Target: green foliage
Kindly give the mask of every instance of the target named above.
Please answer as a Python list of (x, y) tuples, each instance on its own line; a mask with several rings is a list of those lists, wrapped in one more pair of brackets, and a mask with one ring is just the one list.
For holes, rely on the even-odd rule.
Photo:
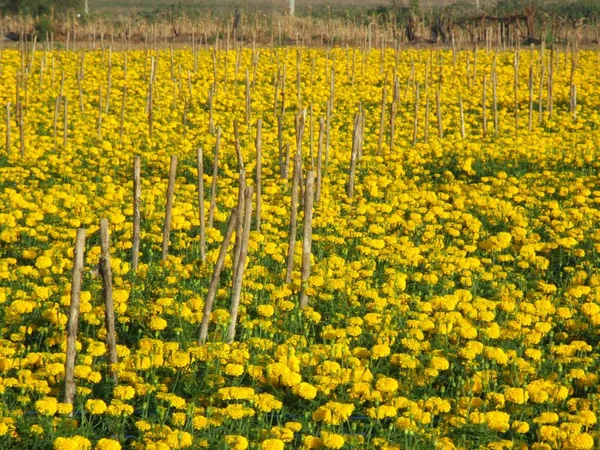
[(70, 9), (81, 9), (83, 6), (83, 0), (0, 0), (0, 11), (9, 14), (15, 14), (30, 15), (35, 17), (39, 17), (45, 15), (49, 15), (53, 10), (59, 13), (64, 12)]

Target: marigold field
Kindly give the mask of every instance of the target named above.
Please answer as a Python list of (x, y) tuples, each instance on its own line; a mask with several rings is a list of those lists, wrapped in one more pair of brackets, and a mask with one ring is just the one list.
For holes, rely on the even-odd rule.
[[(593, 449), (600, 445), (599, 410), (600, 334), (600, 196), (598, 150), (600, 143), (600, 57), (596, 49), (520, 49), (515, 92), (515, 50), (387, 49), (351, 49), (279, 48), (209, 49), (50, 50), (39, 44), (36, 51), (2, 50), (0, 85), (0, 131), (5, 137), (9, 110), (10, 138), (0, 152), (0, 443), (2, 449), (307, 449)], [(204, 304), (231, 210), (238, 204), (238, 168), (233, 124), (236, 119), (247, 184), (254, 185), (257, 162), (255, 146), (257, 120), (262, 119), (262, 212), (260, 232), (252, 221), (235, 341), (227, 340), (232, 290), (233, 237), (221, 276), (205, 344), (197, 344)], [(301, 196), (292, 283), (285, 282), (296, 127), (304, 126), (301, 151), (304, 178), (318, 156), (320, 123), (333, 100), (322, 143), (322, 188), (314, 204), (311, 267), (308, 283), (301, 282), (303, 200)], [(77, 388), (74, 406), (65, 401), (65, 364), (76, 229), (85, 227), (87, 236), (74, 375)], [(118, 385), (109, 373), (102, 280), (96, 270), (100, 257), (99, 219), (109, 218), (118, 362)], [(132, 270), (133, 206), (133, 157), (141, 156), (141, 240), (139, 268)], [(170, 155), (178, 156), (169, 256), (160, 260)], [(221, 133), (213, 226), (206, 224), (206, 261), (201, 259), (199, 206), (208, 219), (217, 128)], [(348, 196), (355, 114), (364, 111), (364, 141), (356, 158), (355, 194)], [(196, 154), (203, 147), (205, 199), (198, 205)], [(281, 177), (280, 152), (290, 143), (289, 177)], [(308, 307), (299, 308), (300, 289), (308, 293)], [(380, 129), (382, 97), (385, 91), (384, 121)]]

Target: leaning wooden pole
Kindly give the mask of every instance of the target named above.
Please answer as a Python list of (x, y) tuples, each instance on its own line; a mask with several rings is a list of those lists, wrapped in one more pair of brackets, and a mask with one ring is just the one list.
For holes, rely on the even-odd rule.
[(80, 298), (82, 282), (84, 259), (84, 254), (86, 234), (85, 229), (81, 228), (77, 230), (76, 239), (74, 250), (74, 264), (72, 274), (71, 298), (67, 328), (67, 343), (65, 369), (65, 388), (64, 403), (74, 406), (76, 387), (74, 376), (74, 372), (76, 356), (76, 344), (78, 328), (80, 305)]
[(209, 215), (208, 226), (213, 227), (214, 216), (214, 212), (216, 207), (216, 194), (218, 173), (219, 161), (219, 153), (221, 133), (221, 128), (217, 128), (215, 147), (214, 153), (213, 166), (212, 178), (211, 189), (211, 197), (209, 211)]
[(256, 215), (255, 222), (256, 230), (260, 232), (261, 228), (262, 199), (262, 119), (258, 119), (256, 126), (256, 155), (257, 159), (256, 164)]
[(200, 250), (202, 262), (206, 261), (206, 242), (205, 221), (204, 198), (204, 183), (203, 150), (200, 145), (197, 150), (197, 160), (198, 190), (198, 204), (199, 210), (200, 232)]
[(165, 218), (163, 228), (162, 255), (162, 260), (165, 261), (168, 255), (171, 226), (172, 211), (174, 200), (174, 195), (177, 164), (177, 155), (171, 155), (167, 195)]
[(202, 344), (206, 341), (211, 311), (217, 291), (220, 275), (224, 265), (225, 260), (230, 243), (237, 221), (237, 208), (234, 208), (230, 215), (224, 238), (222, 242), (219, 254), (213, 270), (213, 272), (205, 302), (198, 343)]
[(140, 229), (141, 225), (141, 214), (140, 210), (141, 202), (141, 158), (137, 156), (134, 157), (133, 176), (133, 231), (132, 254), (132, 270), (137, 270), (139, 262), (140, 237), (141, 235)]
[(110, 265), (110, 243), (108, 219), (104, 218), (100, 220), (100, 238), (101, 254), (99, 266), (99, 270), (103, 281), (103, 288), (102, 290), (105, 303), (105, 323), (107, 334), (107, 342), (109, 361), (109, 372), (115, 384), (118, 384), (118, 376), (116, 366), (118, 364), (116, 344), (115, 318), (114, 311), (112, 273)]
[(307, 174), (305, 191), (304, 208), (303, 239), (301, 277), (300, 300), (300, 307), (301, 309), (307, 306), (308, 302), (308, 281), (310, 274), (310, 263), (312, 247), (312, 226), (313, 208), (315, 172), (311, 170)]
[(241, 296), (241, 290), (248, 250), (249, 239), (252, 215), (252, 207), (253, 187), (250, 186), (245, 188), (244, 215), (243, 234), (241, 244), (241, 251), (237, 263), (234, 281), (230, 314), (230, 322), (227, 337), (227, 342), (233, 342), (235, 338), (236, 325)]
[(299, 186), (302, 177), (301, 158), (300, 152), (297, 150), (294, 161), (294, 169), (292, 185), (291, 200), (291, 204), (290, 225), (288, 243), (287, 267), (286, 271), (285, 282), (289, 284), (291, 282), (296, 239), (297, 217)]

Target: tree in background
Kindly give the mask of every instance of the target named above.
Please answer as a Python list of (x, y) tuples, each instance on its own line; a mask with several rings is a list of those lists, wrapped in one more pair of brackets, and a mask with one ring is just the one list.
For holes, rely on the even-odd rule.
[(51, 15), (52, 12), (60, 13), (65, 12), (70, 9), (82, 9), (85, 0), (0, 0), (0, 11), (6, 14), (14, 14), (29, 15), (33, 17), (40, 17), (46, 15)]

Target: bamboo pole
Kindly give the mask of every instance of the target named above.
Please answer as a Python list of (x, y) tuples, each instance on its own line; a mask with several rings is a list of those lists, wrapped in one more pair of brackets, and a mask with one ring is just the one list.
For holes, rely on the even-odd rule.
[(424, 125), (424, 143), (427, 144), (428, 142), (429, 133), (430, 107), (430, 96), (429, 91), (427, 91), (426, 98), (425, 112)]
[[(235, 338), (236, 325), (241, 296), (241, 290), (248, 250), (252, 212), (252, 207), (253, 187), (250, 186), (245, 189), (244, 215), (243, 234), (241, 244), (241, 249), (236, 268), (233, 289), (230, 314), (230, 323), (227, 338), (228, 342), (233, 342)], [(238, 217), (238, 222), (240, 221)]]
[(238, 209), (234, 208), (231, 212), (223, 241), (222, 242), (217, 260), (214, 267), (207, 295), (205, 302), (199, 337), (198, 343), (199, 345), (203, 344), (206, 340), (208, 332), (208, 327), (213, 304), (216, 296), (220, 274), (222, 270), (230, 243), (237, 221), (237, 215)]
[(460, 120), (460, 126), (461, 136), (463, 140), (465, 137), (465, 123), (464, 110), (463, 103), (462, 94), (459, 94), (459, 100)]
[(64, 99), (64, 103), (63, 107), (64, 107), (63, 128), (63, 148), (67, 149), (68, 139), (68, 99), (65, 95)]
[(6, 102), (6, 138), (5, 145), (7, 156), (8, 157), (10, 156), (11, 148), (11, 110), (10, 106), (11, 106), (10, 102)]
[(256, 150), (257, 154), (256, 171), (256, 230), (260, 232), (261, 226), (262, 198), (262, 129), (262, 119), (258, 119), (256, 126)]
[(125, 112), (125, 107), (127, 95), (127, 85), (123, 85), (122, 101), (120, 117), (120, 136), (122, 139), (123, 135), (124, 128)]
[(517, 133), (519, 129), (519, 101), (518, 94), (519, 72), (519, 53), (517, 48), (514, 55), (514, 111), (515, 129), (515, 133)]
[(483, 78), (482, 99), (482, 132), (484, 139), (487, 135), (487, 107), (486, 105), (487, 101), (486, 97), (487, 91), (487, 79), (485, 74)]
[(436, 110), (438, 129), (438, 137), (441, 138), (443, 137), (443, 124), (442, 120), (441, 101), (441, 92), (439, 88), (436, 92)]
[(419, 101), (419, 85), (417, 82), (415, 89), (414, 113), (413, 130), (413, 134), (412, 145), (416, 145), (417, 141), (418, 134), (418, 123)]
[[(385, 112), (387, 93), (387, 84), (385, 78), (383, 82), (382, 96), (380, 118), (379, 131), (378, 146), (377, 155), (379, 156), (381, 155), (384, 136), (384, 131)], [(318, 188), (319, 183), (317, 183), (317, 192), (319, 192), (319, 186)], [(383, 49), (382, 51), (382, 65), (383, 63)]]
[(312, 244), (312, 226), (313, 208), (315, 173), (312, 169), (307, 174), (305, 192), (304, 211), (302, 261), (301, 276), (300, 301), (300, 307), (301, 309), (307, 306), (308, 302), (308, 281), (310, 274), (310, 264)]
[(214, 218), (214, 213), (216, 205), (216, 192), (217, 188), (218, 168), (219, 153), (221, 134), (221, 127), (217, 128), (215, 147), (213, 163), (212, 179), (211, 188), (211, 196), (209, 212), (209, 217), (208, 226), (213, 228)]
[(347, 186), (347, 198), (352, 199), (354, 194), (355, 176), (357, 162), (358, 156), (358, 150), (360, 137), (361, 121), (361, 117), (360, 113), (355, 115), (354, 123), (353, 136), (353, 140), (351, 154), (349, 176), (349, 180)]
[(204, 263), (206, 259), (206, 244), (205, 221), (204, 198), (204, 174), (203, 151), (202, 145), (197, 148), (197, 156), (198, 196), (199, 217), (200, 225), (200, 250), (202, 263)]
[(133, 174), (133, 231), (132, 254), (132, 270), (137, 271), (139, 259), (140, 237), (141, 215), (140, 211), (141, 201), (141, 159), (138, 155), (134, 157)]
[(163, 228), (162, 253), (162, 261), (166, 260), (168, 255), (171, 226), (172, 209), (174, 201), (174, 197), (177, 163), (177, 155), (171, 155), (167, 195), (165, 218)]
[(498, 135), (499, 128), (498, 113), (497, 90), (497, 72), (494, 70), (491, 75), (492, 79), (492, 95), (494, 130), (495, 135)]
[(83, 273), (85, 240), (85, 229), (79, 228), (77, 232), (74, 250), (74, 262), (72, 276), (71, 296), (67, 329), (67, 341), (65, 371), (65, 386), (64, 403), (74, 406), (74, 402), (76, 393), (76, 386), (74, 376), (74, 372), (76, 356), (76, 345), (78, 330), (81, 290)]
[(530, 132), (532, 131), (533, 121), (533, 65), (531, 65), (529, 71), (529, 78), (528, 82), (529, 94), (529, 99), (528, 120), (528, 131)]
[(278, 137), (279, 159), (278, 157), (280, 178), (284, 179), (284, 160), (283, 147), (284, 149), (283, 142), (283, 130), (282, 117), (277, 114), (277, 127)]
[(235, 243), (234, 248), (234, 253), (233, 280), (235, 280), (236, 272), (238, 268), (238, 263), (242, 248), (242, 238), (245, 207), (245, 193), (246, 183), (245, 170), (241, 168), (239, 173), (238, 196), (238, 208)]
[(299, 186), (302, 177), (301, 172), (302, 171), (301, 164), (301, 155), (299, 150), (295, 153), (294, 164), (294, 170), (292, 182), (291, 199), (290, 230), (289, 228), (288, 246), (287, 265), (285, 281), (287, 284), (291, 283), (296, 237), (298, 200)]
[(322, 169), (323, 149), (325, 129), (325, 122), (322, 117), (319, 121), (319, 133), (318, 142), (317, 163), (316, 186), (316, 202), (319, 202), (321, 194), (322, 180)]
[(108, 219), (104, 218), (100, 220), (100, 236), (101, 254), (99, 266), (99, 271), (102, 277), (103, 283), (103, 295), (105, 303), (105, 323), (107, 334), (107, 343), (109, 359), (109, 372), (115, 384), (118, 384), (118, 375), (116, 366), (118, 363), (116, 343), (115, 319), (113, 297), (112, 272), (110, 265), (110, 243)]

